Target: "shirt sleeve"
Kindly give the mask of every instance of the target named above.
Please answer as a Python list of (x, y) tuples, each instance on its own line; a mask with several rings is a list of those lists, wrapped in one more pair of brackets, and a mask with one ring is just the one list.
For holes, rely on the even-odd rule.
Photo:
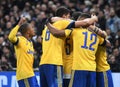
[(18, 30), (20, 26), (18, 25), (16, 25), (12, 30), (9, 35), (8, 38), (12, 43), (16, 43), (17, 42), (18, 44), (18, 39), (16, 35), (17, 35)]

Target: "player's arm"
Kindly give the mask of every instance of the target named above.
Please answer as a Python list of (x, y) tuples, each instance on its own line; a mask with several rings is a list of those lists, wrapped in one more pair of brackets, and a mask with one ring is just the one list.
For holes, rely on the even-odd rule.
[(110, 47), (111, 49), (111, 44), (109, 40), (106, 40), (106, 47)]
[(49, 30), (52, 34), (53, 35), (57, 37), (65, 37), (66, 35), (65, 34), (65, 30), (59, 30), (49, 23), (47, 23), (46, 26), (47, 26)]
[(107, 36), (106, 32), (97, 27), (93, 25), (91, 25), (88, 27), (88, 31), (89, 30), (104, 38), (108, 37)]
[(56, 21), (64, 20), (73, 21), (73, 20), (60, 17), (52, 17), (51, 19), (51, 23), (58, 22)]
[(110, 47), (111, 49), (111, 45), (110, 41), (103, 38), (99, 36), (98, 35), (99, 41), (99, 45), (102, 46)]
[(8, 38), (11, 42), (15, 44), (16, 42), (17, 44), (19, 40), (18, 39), (16, 36), (20, 26), (22, 25), (25, 20), (25, 18), (21, 18), (17, 25), (12, 29), (8, 37)]
[(75, 21), (75, 25), (74, 23), (75, 28), (82, 27), (87, 27), (93, 24), (95, 24), (93, 23), (98, 21), (98, 19), (96, 15), (92, 16), (91, 18), (87, 18), (83, 20)]
[(55, 21), (65, 20), (65, 18), (57, 17), (52, 17), (51, 20), (52, 23), (57, 22)]
[(103, 46), (110, 47), (111, 49), (111, 44), (109, 40), (104, 39), (104, 42), (100, 45)]
[[(64, 20), (63, 18), (60, 18), (60, 17), (51, 17), (46, 20), (46, 25), (52, 35), (56, 36), (56, 37), (65, 37), (66, 35), (65, 35), (65, 30), (59, 30), (58, 28), (54, 27), (51, 23), (58, 21), (58, 20)], [(63, 27), (61, 27), (61, 25), (63, 25), (63, 24), (61, 24), (61, 23), (63, 23), (63, 22), (60, 23), (60, 27), (61, 27), (60, 29), (62, 28), (64, 29)], [(54, 20), (53, 20), (54, 19)]]
[[(90, 18), (88, 18), (84, 20), (72, 22), (69, 24), (69, 28), (73, 28), (77, 27), (88, 26), (92, 24), (98, 20), (97, 16), (93, 16)], [(51, 18), (49, 18), (46, 23), (47, 26), (50, 31), (54, 36), (61, 37), (65, 37), (66, 35), (65, 36), (65, 31), (63, 30), (59, 30), (50, 24), (51, 20)]]

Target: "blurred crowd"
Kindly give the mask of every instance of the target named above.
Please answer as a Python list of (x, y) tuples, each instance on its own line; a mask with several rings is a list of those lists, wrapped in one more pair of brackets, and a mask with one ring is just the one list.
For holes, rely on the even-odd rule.
[(42, 53), (42, 48), (41, 50), (42, 45), (40, 43), (41, 39), (40, 37), (44, 28), (45, 21), (47, 17), (52, 16), (56, 15), (55, 14), (56, 9), (61, 6), (65, 6), (71, 10), (71, 13), (77, 11), (89, 13), (96, 13), (94, 14), (98, 15), (98, 20), (99, 18), (97, 25), (99, 27), (107, 32), (108, 36), (107, 38), (109, 39), (112, 45), (112, 48), (108, 48), (107, 51), (108, 57), (108, 61), (111, 67), (111, 70), (114, 72), (120, 72), (120, 17), (120, 0), (0, 0), (0, 71), (4, 71), (15, 70), (16, 66), (16, 57), (14, 53), (13, 45), (8, 41), (8, 35), (11, 30), (17, 23), (20, 17), (25, 16), (32, 25), (36, 30), (37, 31), (37, 35), (33, 38), (33, 40), (35, 51), (35, 57), (34, 68), (37, 68), (39, 65), (40, 57)]

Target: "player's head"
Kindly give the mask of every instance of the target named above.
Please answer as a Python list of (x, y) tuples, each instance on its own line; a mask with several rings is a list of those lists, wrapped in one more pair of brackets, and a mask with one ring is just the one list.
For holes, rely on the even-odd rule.
[(70, 18), (70, 10), (65, 7), (62, 6), (57, 9), (55, 15), (56, 13), (56, 16), (64, 18)]
[(21, 25), (19, 31), (20, 29), (20, 31), (23, 36), (28, 35), (30, 36), (28, 37), (33, 37), (35, 35), (35, 31), (33, 27), (28, 23), (25, 23)]
[(77, 20), (83, 20), (87, 18), (91, 18), (91, 16), (90, 15), (86, 13), (82, 13), (78, 18)]
[(83, 13), (81, 12), (74, 12), (72, 15), (72, 19), (75, 20), (79, 19), (77, 18)]

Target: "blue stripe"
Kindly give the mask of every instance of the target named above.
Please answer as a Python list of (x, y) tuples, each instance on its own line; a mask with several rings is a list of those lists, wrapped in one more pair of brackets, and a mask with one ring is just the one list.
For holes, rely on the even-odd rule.
[(68, 29), (75, 28), (75, 21), (73, 21), (65, 28)]

